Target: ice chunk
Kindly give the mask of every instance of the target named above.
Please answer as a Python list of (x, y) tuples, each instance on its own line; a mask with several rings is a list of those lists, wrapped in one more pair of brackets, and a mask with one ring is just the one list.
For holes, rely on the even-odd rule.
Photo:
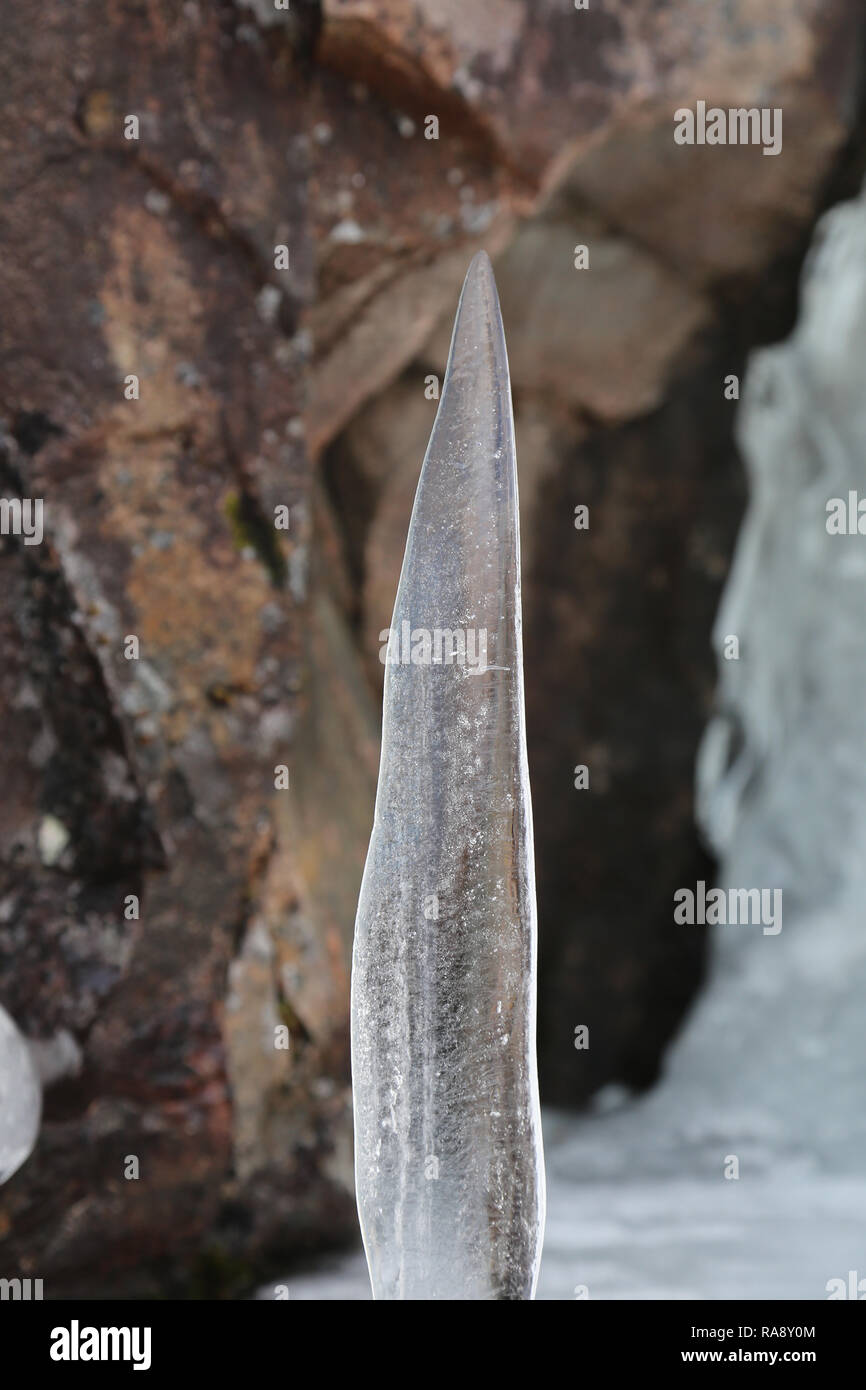
[(22, 1165), (33, 1149), (38, 1133), (41, 1110), (41, 1086), (28, 1044), (7, 1012), (0, 1005), (0, 1183), (4, 1182)]

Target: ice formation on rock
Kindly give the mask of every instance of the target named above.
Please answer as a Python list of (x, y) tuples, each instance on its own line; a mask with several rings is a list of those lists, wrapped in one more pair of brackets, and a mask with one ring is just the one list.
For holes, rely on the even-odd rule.
[[(866, 535), (829, 534), (827, 504), (854, 491), (866, 499), (866, 196), (824, 216), (805, 270), (800, 319), (789, 341), (753, 355), (745, 383), (737, 431), (750, 476), (750, 501), (713, 635), (719, 658), (719, 697), (698, 758), (698, 816), (721, 861), (718, 882), (723, 889), (781, 888), (782, 930), (770, 936), (760, 925), (716, 925), (711, 980), (670, 1056), (662, 1084), (641, 1103), (584, 1124), (555, 1123), (548, 1146), (552, 1238), (545, 1250), (541, 1294), (567, 1296), (568, 1283), (590, 1282), (595, 1297), (826, 1298), (829, 1282), (866, 1269), (866, 1068), (863, 1057), (866, 1004), (866, 698)], [(736, 636), (739, 658), (725, 659), (726, 642)], [(726, 1177), (730, 1156), (738, 1159), (738, 1178)]]
[[(866, 1069), (862, 1062), (866, 992), (866, 934), (861, 914), (866, 880), (866, 633), (863, 619), (866, 588), (866, 534), (833, 534), (828, 527), (828, 504), (853, 492), (866, 499), (866, 195), (824, 216), (804, 272), (799, 323), (787, 343), (757, 354), (750, 365), (738, 434), (750, 473), (751, 497), (713, 637), (720, 653), (727, 634), (739, 634), (740, 660), (721, 660), (717, 715), (707, 729), (698, 764), (698, 802), (701, 821), (722, 860), (721, 884), (780, 886), (783, 892), (784, 926), (778, 937), (765, 939), (746, 928), (718, 928), (715, 999), (721, 1000), (724, 980), (741, 994), (735, 1029), (737, 1090), (766, 1119), (775, 1159), (782, 1150), (818, 1171), (863, 1173), (866, 1165)], [(730, 1095), (733, 1079), (720, 1067), (717, 1094)]]
[(38, 1133), (41, 1110), (41, 1084), (27, 1043), (6, 1011), (0, 1005), (0, 1183), (4, 1182), (22, 1165), (33, 1149)]
[(544, 1190), (535, 1059), (535, 895), (531, 811), (524, 728), (517, 482), (507, 358), (492, 267), (482, 252), (472, 261), (461, 296), (443, 392), (418, 487), (391, 629), (385, 684), (382, 753), (374, 824), (359, 903), (353, 960), (352, 1043), (358, 1204), (374, 1295), (381, 1299), (527, 1299), (534, 1294), (543, 1225)]

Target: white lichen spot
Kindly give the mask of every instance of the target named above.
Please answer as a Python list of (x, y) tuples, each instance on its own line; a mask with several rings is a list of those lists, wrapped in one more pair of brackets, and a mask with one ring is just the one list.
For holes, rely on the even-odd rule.
[(48, 867), (53, 866), (60, 858), (69, 843), (70, 837), (68, 830), (58, 818), (50, 814), (44, 817), (40, 824), (37, 835), (38, 850), (42, 863)]
[(330, 231), (330, 239), (334, 242), (346, 244), (356, 244), (365, 240), (365, 233), (358, 223), (354, 219), (346, 218), (337, 223)]
[(282, 292), (275, 286), (267, 284), (259, 291), (256, 297), (256, 307), (260, 318), (267, 324), (273, 324), (276, 320), (282, 297)]
[(471, 76), (466, 68), (462, 67), (455, 70), (452, 79), (452, 86), (460, 92), (469, 103), (476, 103), (483, 94), (483, 84), (478, 79)]
[(144, 201), (146, 209), (155, 216), (165, 216), (170, 211), (171, 205), (170, 198), (162, 191), (155, 189), (149, 189), (145, 196)]

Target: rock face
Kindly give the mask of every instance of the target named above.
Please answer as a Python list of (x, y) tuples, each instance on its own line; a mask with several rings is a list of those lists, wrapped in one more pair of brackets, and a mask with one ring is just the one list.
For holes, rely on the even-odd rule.
[[(701, 941), (669, 935), (668, 894), (703, 862), (692, 828), (690, 766), (713, 683), (706, 639), (741, 503), (723, 383), (753, 342), (782, 332), (792, 311), (796, 267), (818, 209), (843, 189), (862, 82), (861, 16), (853, 0), (786, 0), (697, 11), (690, 3), (614, 5), (387, 3), (151, 5), (138, 10), (81, 3), (74, 26), (9, 0), (0, 69), (6, 109), (0, 130), (1, 494), (45, 501), (42, 544), (4, 535), (0, 564), (0, 693), (6, 734), (0, 754), (0, 1001), (36, 1048), (46, 1099), (37, 1150), (0, 1192), (7, 1265), (44, 1278), (47, 1292), (233, 1292), (274, 1259), (352, 1230), (347, 1024), (350, 933), (369, 829), (378, 750), (378, 631), (388, 625), (412, 493), (435, 406), (424, 383), (442, 373), (442, 330), (471, 255), (482, 244), (495, 256), (512, 359), (524, 532), (528, 734), (536, 814), (541, 945), (543, 1074), (549, 1096), (580, 1102), (607, 1080), (646, 1084), (701, 975)], [(700, 101), (785, 108), (783, 153), (675, 146), (672, 110)], [(591, 792), (574, 790), (574, 765), (589, 766)], [(575, 505), (590, 505), (590, 530), (574, 531)], [(588, 1053), (571, 1045), (578, 1024), (592, 1028)], [(274, 529), (275, 507), (290, 508), (289, 532)], [(573, 268), (577, 245), (589, 247), (589, 271)], [(290, 789), (275, 790), (275, 767), (290, 768)]]
[[(4, 258), (4, 494), (44, 499), (44, 544), (3, 543), (4, 716), (0, 992), (24, 1033), (48, 1041), (69, 1031), (81, 1046), (80, 1065), (48, 1092), (37, 1153), (2, 1194), (7, 1262), (38, 1271), (49, 1291), (106, 1287), (123, 1268), (127, 1288), (148, 1291), (148, 1262), (170, 1259), (207, 1290), (235, 1286), (270, 1243), (302, 1242), (311, 1231), (339, 1230), (351, 1211), (342, 1129), (347, 1085), (346, 972), (327, 963), (335, 953), (324, 926), (311, 951), (303, 898), (285, 865), (285, 832), (273, 814), (275, 766), (287, 762), (298, 708), (309, 470), (301, 428), (303, 344), (293, 335), (311, 285), (299, 103), (258, 43), (239, 36), (231, 12), (156, 6), (141, 14), (81, 9), (75, 35), (57, 14), (35, 29), (24, 5), (11, 8), (4, 46), (3, 89), (14, 97), (4, 129), (4, 241), (18, 251)], [(292, 1004), (309, 970), (331, 1002)], [(289, 1027), (293, 1058), (275, 1050), (272, 1021)], [(280, 279), (273, 246), (291, 243), (291, 270)], [(292, 510), (288, 538), (272, 524), (277, 504)], [(123, 139), (126, 115), (139, 117), (139, 140)]]

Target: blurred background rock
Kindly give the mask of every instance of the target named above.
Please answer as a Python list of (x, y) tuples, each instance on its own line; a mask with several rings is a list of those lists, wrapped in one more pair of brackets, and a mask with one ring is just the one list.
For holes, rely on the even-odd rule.
[[(521, 484), (528, 724), (535, 813), (541, 949), (540, 1058), (543, 1099), (578, 1110), (609, 1085), (646, 1090), (704, 981), (706, 939), (672, 923), (672, 892), (716, 870), (694, 827), (693, 764), (716, 684), (710, 634), (746, 496), (725, 377), (741, 376), (750, 349), (786, 337), (796, 319), (798, 274), (818, 216), (858, 189), (866, 159), (863, 10), (856, 0), (747, 0), (709, 7), (690, 0), (593, 0), (585, 12), (562, 0), (325, 0), (324, 4), (80, 3), (70, 15), (8, 0), (0, 52), (0, 297), (0, 492), (45, 499), (45, 543), (4, 537), (1, 564), (0, 1001), (34, 1047), (46, 1087), (37, 1149), (0, 1193), (3, 1274), (43, 1277), (47, 1294), (235, 1297), (302, 1254), (354, 1240), (347, 1009), (352, 926), (375, 789), (381, 672), (378, 633), (388, 626), (415, 484), (436, 408), (427, 384), (443, 373), (456, 298), (471, 254), (482, 245), (494, 256), (512, 367)], [(675, 146), (673, 111), (696, 104), (783, 109), (783, 151)], [(272, 528), (277, 505), (291, 508), (289, 533)], [(139, 636), (141, 660), (124, 659), (125, 635)], [(574, 1049), (577, 1025), (590, 1027), (591, 1050)], [(290, 768), (290, 790), (273, 790), (278, 764)], [(577, 764), (589, 767), (590, 791), (574, 790)], [(290, 1050), (273, 1049), (277, 1024), (289, 1027)], [(274, 246), (289, 247), (289, 270), (274, 269)], [(128, 114), (139, 116), (139, 140), (123, 138)], [(575, 246), (588, 246), (589, 270), (574, 269)], [(130, 373), (139, 376), (140, 400), (123, 398)], [(124, 1179), (126, 1156), (139, 1157), (139, 1180)], [(574, 529), (579, 504), (590, 507), (589, 530)]]

